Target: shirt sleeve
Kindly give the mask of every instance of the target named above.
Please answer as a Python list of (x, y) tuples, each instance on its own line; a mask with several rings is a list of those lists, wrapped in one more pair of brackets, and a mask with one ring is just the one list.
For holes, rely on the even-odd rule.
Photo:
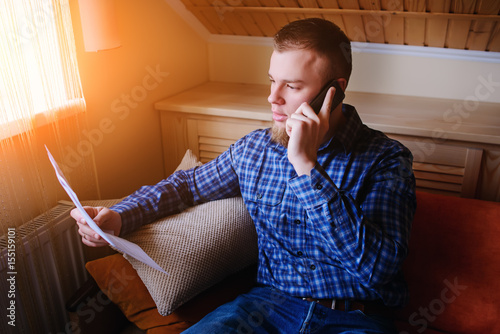
[(320, 165), (316, 165), (309, 176), (303, 175), (290, 180), (289, 184), (305, 208), (314, 228), (319, 229), (322, 236), (324, 236), (330, 246), (332, 256), (339, 260), (347, 271), (366, 286), (379, 286), (391, 281), (399, 273), (402, 262), (407, 256), (410, 230), (416, 205), (414, 176), (411, 168), (412, 154), (407, 150), (392, 153), (376, 165), (365, 185), (364, 198), (355, 198), (339, 189)]
[(163, 217), (181, 212), (188, 207), (208, 201), (238, 196), (239, 192), (238, 178), (232, 167), (232, 159), (230, 149), (215, 159), (201, 166), (188, 170), (177, 171), (167, 178), (154, 185), (144, 186), (117, 204), (110, 208), (119, 213), (122, 219), (122, 228), (120, 232), (121, 236), (128, 234), (141, 226), (152, 222)]

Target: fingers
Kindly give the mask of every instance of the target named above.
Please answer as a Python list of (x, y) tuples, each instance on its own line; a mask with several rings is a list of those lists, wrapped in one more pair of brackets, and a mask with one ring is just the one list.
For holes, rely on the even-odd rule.
[(77, 222), (77, 223), (79, 230), (79, 234), (83, 236), (86, 235), (95, 239), (99, 239), (101, 237), (84, 221), (82, 222)]
[[(70, 214), (76, 221), (78, 228), (78, 232), (82, 238), (82, 243), (88, 246), (94, 247), (98, 247), (103, 246), (108, 244), (103, 238), (90, 227), (78, 209), (73, 209)], [(106, 214), (104, 208), (100, 207), (95, 208), (93, 207), (84, 207), (85, 210), (98, 226), (102, 226), (100, 225), (107, 220), (101, 217)]]
[[(78, 227), (79, 225), (79, 230), (80, 234), (84, 233), (82, 234), (92, 235), (96, 234), (87, 223), (85, 219), (78, 209), (74, 208), (70, 213), (77, 223)], [(95, 212), (94, 208), (90, 207), (84, 207), (84, 208), (87, 213), (91, 218), (95, 216)]]
[(321, 112), (325, 112), (329, 114), (331, 112), (331, 108), (334, 95), (335, 95), (336, 89), (335, 87), (330, 87), (330, 88), (327, 93), (323, 102), (322, 109), (321, 107)]
[(331, 86), (328, 90), (323, 101), (319, 114), (316, 113), (308, 103), (304, 103), (297, 109), (295, 113), (290, 116), (292, 117), (296, 114), (302, 114), (309, 118), (316, 119), (315, 115), (319, 116), (319, 118), (323, 119), (329, 115), (331, 111), (332, 102), (335, 94), (335, 87)]
[(290, 115), (289, 119), (310, 123), (311, 122), (316, 122), (319, 120), (318, 116), (314, 111), (307, 103), (303, 103), (294, 113)]
[(75, 208), (71, 210), (70, 215), (73, 219), (78, 222), (79, 221), (83, 219), (83, 217), (80, 212), (77, 208)]
[(99, 247), (108, 245), (108, 243), (103, 239), (100, 236), (96, 235), (98, 238), (92, 235), (86, 234), (81, 230), (79, 228), (79, 233), (82, 237), (82, 243), (83, 243), (88, 246), (93, 247)]
[(99, 247), (108, 245), (108, 242), (104, 240), (101, 236), (91, 229), (86, 223), (82, 224), (81, 223), (77, 223), (79, 227), (78, 233), (81, 235), (82, 239), (82, 243), (83, 243), (88, 246), (95, 247)]
[(319, 123), (320, 119), (318, 116), (310, 106), (309, 104), (303, 103), (294, 113), (290, 115), (289, 119), (287, 121), (287, 128), (301, 125), (307, 125), (305, 124), (311, 125), (314, 123)]

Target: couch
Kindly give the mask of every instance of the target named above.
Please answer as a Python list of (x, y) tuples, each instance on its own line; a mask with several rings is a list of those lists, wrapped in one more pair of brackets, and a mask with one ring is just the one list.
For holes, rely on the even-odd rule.
[[(454, 197), (417, 191), (417, 209), (412, 229), (409, 255), (404, 264), (403, 270), (410, 289), (410, 302), (404, 308), (395, 311), (395, 321), (400, 334), (415, 333), (499, 333), (500, 328), (500, 203)], [(239, 258), (229, 266), (233, 270), (221, 269), (220, 263), (211, 265), (204, 259), (196, 265), (204, 266), (202, 274), (176, 281), (174, 285), (185, 285), (184, 280), (194, 278), (187, 293), (168, 290), (157, 291), (150, 285), (158, 283), (159, 277), (149, 281), (137, 264), (118, 253), (86, 263), (92, 278), (68, 303), (67, 308), (70, 313), (73, 327), (80, 333), (146, 332), (150, 334), (161, 333), (180, 333), (219, 305), (250, 289), (255, 281), (256, 268), (254, 248), (248, 253), (244, 261), (240, 261), (241, 245), (235, 244), (232, 249), (224, 249), (222, 255)], [(219, 268), (213, 271), (218, 274), (201, 286), (191, 287), (197, 284), (197, 277), (208, 277), (213, 266)], [(167, 294), (179, 294), (175, 304), (169, 303), (169, 307), (165, 308), (163, 298)], [(174, 268), (185, 264), (193, 254), (185, 258), (180, 255), (169, 255), (170, 260), (179, 259)], [(141, 236), (150, 243), (152, 230)], [(208, 262), (217, 261), (221, 255), (215, 254)], [(246, 229), (244, 235), (252, 234)], [(135, 241), (140, 242), (141, 238), (135, 237)], [(221, 216), (228, 217), (227, 211)], [(210, 241), (217, 244), (221, 241)]]

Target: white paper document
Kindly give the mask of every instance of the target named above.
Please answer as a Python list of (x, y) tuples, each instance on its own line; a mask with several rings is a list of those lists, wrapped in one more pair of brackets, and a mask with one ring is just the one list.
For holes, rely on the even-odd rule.
[(96, 224), (83, 208), (76, 194), (69, 185), (62, 172), (47, 147), (46, 148), (49, 158), (55, 170), (58, 179), (62, 186), (84, 218), (88, 225), (105, 240), (111, 245), (120, 251), (168, 275), (168, 273), (162, 268), (152, 259), (136, 244), (124, 239), (105, 232)]

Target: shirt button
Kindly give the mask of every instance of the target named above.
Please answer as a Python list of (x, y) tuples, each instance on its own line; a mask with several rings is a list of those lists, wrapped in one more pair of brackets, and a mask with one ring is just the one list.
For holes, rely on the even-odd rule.
[(299, 251), (297, 253), (298, 256), (303, 256), (303, 252)]
[(322, 185), (321, 184), (317, 184), (316, 187), (317, 190), (321, 190), (322, 189)]
[(300, 225), (301, 223), (302, 222), (298, 219), (297, 218), (294, 222), (296, 223), (294, 224)]
[(263, 195), (262, 197), (262, 194), (258, 193), (256, 197), (257, 197), (258, 200), (262, 199)]
[(311, 265), (310, 268), (311, 270), (315, 270), (316, 268), (316, 266), (315, 265)]

